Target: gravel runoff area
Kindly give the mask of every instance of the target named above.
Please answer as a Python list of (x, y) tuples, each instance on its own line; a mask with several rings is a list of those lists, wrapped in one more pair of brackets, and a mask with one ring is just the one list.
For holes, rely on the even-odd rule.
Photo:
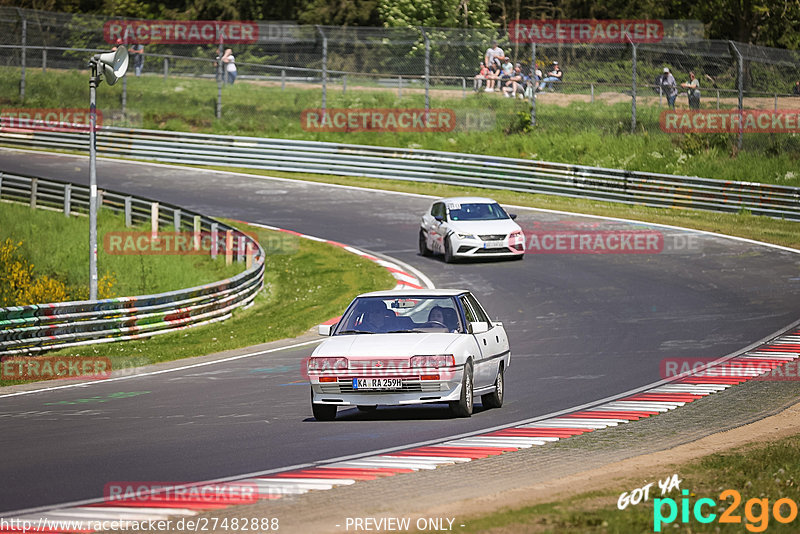
[(484, 514), (503, 508), (515, 508), (562, 499), (585, 492), (613, 487), (628, 481), (631, 487), (678, 473), (680, 464), (703, 456), (749, 443), (770, 441), (800, 432), (800, 382), (772, 382), (751, 380), (667, 413), (549, 444), (462, 464), (356, 483), (352, 485), (205, 513), (208, 518), (238, 518), (267, 517), (280, 519), (280, 533), (346, 533), (346, 518), (410, 517), (412, 526), (420, 518), (452, 518), (454, 528)]

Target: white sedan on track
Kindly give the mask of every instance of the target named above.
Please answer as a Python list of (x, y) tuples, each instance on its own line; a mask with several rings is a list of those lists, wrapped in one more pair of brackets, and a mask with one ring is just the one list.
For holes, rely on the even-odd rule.
[(433, 253), (443, 254), (445, 262), (452, 262), (455, 258), (478, 257), (511, 257), (522, 259), (525, 249), (525, 237), (519, 225), (514, 221), (516, 215), (509, 215), (495, 200), (479, 197), (454, 197), (437, 200), (423, 216), (420, 225), (418, 243), (420, 255), (427, 256)]
[(465, 290), (438, 290), (381, 291), (361, 295), (353, 300), (336, 326), (320, 325), (319, 334), (331, 337), (317, 347), (306, 363), (311, 389), (312, 412), (317, 420), (335, 420), (338, 406), (356, 406), (363, 411), (373, 410), (379, 405), (406, 405), (424, 403), (448, 403), (455, 416), (468, 417), (473, 413), (473, 396), (480, 395), (483, 407), (494, 408), (502, 406), (504, 394), (504, 373), (510, 362), (509, 342), (502, 323), (492, 321), (473, 295)]

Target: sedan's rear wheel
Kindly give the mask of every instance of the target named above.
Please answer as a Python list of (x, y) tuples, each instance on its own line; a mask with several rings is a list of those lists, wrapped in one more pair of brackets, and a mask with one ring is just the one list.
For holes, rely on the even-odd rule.
[(499, 408), (503, 405), (504, 391), (504, 369), (502, 363), (498, 369), (498, 373), (495, 382), (495, 391), (481, 396), (482, 405), (486, 408)]
[(425, 232), (420, 228), (418, 246), (419, 250), (419, 254), (426, 257), (431, 255), (431, 251), (427, 245)]
[(472, 367), (471, 363), (467, 363), (464, 368), (462, 382), (461, 394), (458, 401), (451, 401), (449, 405), (452, 412), (458, 417), (470, 417), (473, 412), (473, 394)]

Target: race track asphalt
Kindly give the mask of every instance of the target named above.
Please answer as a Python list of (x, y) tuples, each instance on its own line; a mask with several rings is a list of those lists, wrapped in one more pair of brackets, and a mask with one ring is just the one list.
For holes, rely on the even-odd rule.
[[(800, 318), (800, 257), (790, 252), (693, 232), (518, 209), (518, 222), (526, 229), (541, 232), (574, 229), (602, 231), (645, 230), (661, 232), (668, 251), (656, 254), (529, 254), (523, 261), (443, 263), (440, 258), (423, 258), (416, 253), (418, 221), (431, 200), (412, 196), (190, 169), (101, 160), (98, 165), (99, 187), (169, 202), (210, 215), (272, 225), (388, 254), (421, 270), (438, 286), (473, 289), (492, 317), (503, 321), (509, 334), (513, 356), (507, 379), (506, 403), (501, 410), (479, 410), (471, 419), (453, 419), (444, 406), (381, 409), (371, 415), (342, 410), (334, 423), (318, 423), (311, 417), (308, 388), (300, 373), (300, 360), (312, 351), (312, 345), (199, 368), (128, 380), (0, 399), (0, 445), (4, 454), (0, 470), (0, 512), (100, 497), (106, 484), (116, 481), (198, 481), (277, 468), (449, 436), (542, 415), (614, 395), (658, 380), (663, 358), (718, 357), (740, 349)], [(0, 150), (0, 170), (88, 184), (88, 159)]]

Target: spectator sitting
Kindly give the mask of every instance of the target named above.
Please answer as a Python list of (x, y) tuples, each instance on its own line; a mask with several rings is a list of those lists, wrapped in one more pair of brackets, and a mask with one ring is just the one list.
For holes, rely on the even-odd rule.
[(558, 61), (554, 61), (551, 70), (544, 79), (540, 85), (539, 90), (544, 92), (548, 83), (554, 84), (553, 83), (562, 81), (563, 73), (559, 66)]
[[(489, 72), (486, 77), (486, 83), (487, 85), (486, 92), (493, 92), (496, 84), (497, 84), (501, 74), (501, 70), (499, 65), (497, 62), (493, 62), (489, 67)], [(499, 91), (499, 85), (498, 88)]]
[(500, 80), (496, 87), (499, 92), (505, 84), (505, 82), (509, 80), (513, 74), (514, 70), (514, 66), (511, 62), (509, 57), (504, 57), (499, 78)]
[(479, 91), (482, 86), (484, 81), (487, 81), (487, 85), (488, 83), (487, 76), (490, 72), (488, 68), (483, 61), (480, 64), (480, 69), (479, 73), (474, 78), (474, 91)]
[(793, 89), (793, 95), (796, 96), (800, 96), (800, 81), (797, 81)]
[(504, 85), (503, 89), (505, 97), (515, 97), (518, 93), (522, 95), (524, 91), (523, 89), (524, 85), (524, 77), (521, 68), (521, 66), (518, 62), (511, 75)]

